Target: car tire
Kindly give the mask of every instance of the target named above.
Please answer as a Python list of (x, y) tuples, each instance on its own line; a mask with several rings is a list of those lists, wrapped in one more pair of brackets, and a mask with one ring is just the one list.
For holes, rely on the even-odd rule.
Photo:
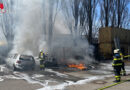
[(35, 67), (32, 67), (31, 70), (35, 70)]

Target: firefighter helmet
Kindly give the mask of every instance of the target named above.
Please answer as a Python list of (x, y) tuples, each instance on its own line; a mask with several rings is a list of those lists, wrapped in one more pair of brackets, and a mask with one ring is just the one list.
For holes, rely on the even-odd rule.
[(43, 52), (43, 50), (40, 50), (40, 52)]
[(120, 49), (116, 49), (115, 48), (114, 53), (119, 53)]

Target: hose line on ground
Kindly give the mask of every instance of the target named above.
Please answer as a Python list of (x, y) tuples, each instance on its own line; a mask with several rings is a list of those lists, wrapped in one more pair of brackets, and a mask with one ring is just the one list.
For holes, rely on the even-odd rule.
[(96, 89), (99, 90), (103, 90), (109, 88), (113, 86), (115, 86), (122, 83), (129, 81), (130, 81), (130, 79), (126, 80), (124, 80), (120, 82), (112, 84), (113, 85), (106, 86), (102, 88)]

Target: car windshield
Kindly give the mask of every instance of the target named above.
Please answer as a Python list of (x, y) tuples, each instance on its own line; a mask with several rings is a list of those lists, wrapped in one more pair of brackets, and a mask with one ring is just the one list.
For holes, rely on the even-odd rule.
[(22, 55), (20, 56), (20, 60), (33, 60), (33, 57), (32, 56)]

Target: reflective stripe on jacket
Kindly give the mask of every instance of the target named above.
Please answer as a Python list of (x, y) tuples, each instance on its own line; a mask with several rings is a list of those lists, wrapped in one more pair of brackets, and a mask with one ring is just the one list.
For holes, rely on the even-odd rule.
[(46, 59), (45, 58), (45, 56), (43, 52), (40, 52), (39, 56), (40, 60)]
[(124, 58), (124, 57), (122, 53), (120, 53), (120, 54), (122, 61)]
[(122, 64), (123, 63), (120, 63), (116, 64), (112, 64), (112, 66), (121, 66)]
[(40, 67), (44, 67), (44, 64), (41, 64)]
[(112, 67), (113, 66), (122, 66), (122, 59), (120, 55), (115, 55), (113, 59)]

